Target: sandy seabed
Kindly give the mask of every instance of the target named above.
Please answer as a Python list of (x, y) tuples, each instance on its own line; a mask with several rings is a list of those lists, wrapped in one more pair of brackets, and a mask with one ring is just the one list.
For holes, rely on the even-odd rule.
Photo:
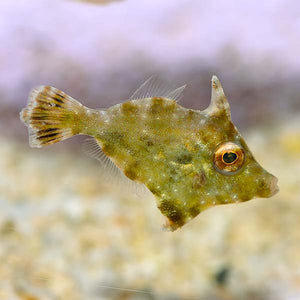
[(0, 299), (50, 300), (63, 299), (98, 299), (256, 299), (261, 300), (270, 299), (287, 300), (300, 298), (300, 118), (291, 118), (276, 125), (257, 129), (244, 135), (257, 160), (269, 171), (279, 178), (280, 193), (269, 199), (258, 199), (240, 204), (220, 206), (208, 210), (174, 233), (161, 230), (164, 220), (151, 197), (147, 195), (137, 197), (107, 178), (97, 162), (86, 157), (74, 155), (72, 151), (55, 153), (54, 148), (37, 150), (2, 137), (0, 151)]

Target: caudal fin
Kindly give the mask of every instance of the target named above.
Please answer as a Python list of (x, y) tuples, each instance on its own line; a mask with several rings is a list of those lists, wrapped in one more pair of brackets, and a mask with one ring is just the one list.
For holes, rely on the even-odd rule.
[(47, 86), (39, 86), (31, 91), (29, 98), (29, 102), (26, 108), (23, 109), (20, 114), (20, 119), (27, 125), (29, 132), (29, 138), (30, 146), (39, 148), (48, 145), (53, 144), (71, 137), (72, 136), (81, 133), (82, 124), (87, 109), (77, 101), (63, 92), (53, 87)]

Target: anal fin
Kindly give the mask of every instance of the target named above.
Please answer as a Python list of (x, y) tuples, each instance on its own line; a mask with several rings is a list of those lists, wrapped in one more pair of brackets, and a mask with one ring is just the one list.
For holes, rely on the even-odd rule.
[(106, 178), (114, 183), (116, 183), (123, 189), (125, 186), (127, 190), (128, 188), (128, 192), (133, 193), (140, 197), (147, 194), (151, 194), (144, 184), (133, 181), (128, 178), (124, 174), (106, 154), (102, 151), (100, 143), (94, 138), (90, 137), (84, 141), (83, 147), (83, 151), (89, 156), (99, 161), (103, 169), (104, 169)]

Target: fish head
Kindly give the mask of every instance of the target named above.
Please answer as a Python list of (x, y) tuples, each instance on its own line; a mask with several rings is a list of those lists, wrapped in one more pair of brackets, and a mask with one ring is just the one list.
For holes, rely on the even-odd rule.
[(215, 172), (212, 181), (210, 185), (210, 189), (213, 190), (218, 202), (225, 203), (230, 203), (247, 201), (254, 198), (267, 198), (275, 195), (278, 191), (277, 178), (264, 169), (256, 160), (242, 137), (236, 133), (234, 141), (227, 141), (217, 145), (212, 154), (212, 159), (211, 164)]
[(210, 106), (203, 112), (206, 116), (206, 124), (207, 128), (206, 132), (209, 136), (207, 146), (206, 173), (206, 177), (211, 179), (206, 181), (205, 187), (205, 193), (211, 197), (211, 202), (218, 204), (223, 204), (247, 201), (253, 198), (266, 198), (275, 195), (278, 191), (277, 178), (268, 172), (257, 162), (245, 141), (234, 125), (231, 120), (229, 104), (225, 96), (221, 84), (215, 75), (212, 79), (212, 98)]

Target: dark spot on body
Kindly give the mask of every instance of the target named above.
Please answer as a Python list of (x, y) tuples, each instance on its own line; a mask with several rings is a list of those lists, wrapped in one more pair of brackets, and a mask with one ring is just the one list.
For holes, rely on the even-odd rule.
[(140, 140), (144, 143), (145, 143), (146, 146), (149, 147), (154, 145), (154, 141), (150, 136), (146, 135), (147, 136), (141, 136)]
[(185, 118), (189, 121), (195, 120), (194, 119), (196, 115), (196, 112), (190, 109), (189, 109), (187, 114), (187, 118)]
[(163, 105), (164, 99), (160, 97), (153, 97), (151, 100), (151, 104), (154, 105)]
[(109, 139), (111, 139), (113, 141), (117, 141), (119, 142), (123, 140), (124, 138), (124, 134), (123, 134), (119, 132), (115, 131), (113, 132), (109, 132), (108, 135)]
[(259, 180), (258, 183), (258, 188), (262, 190), (266, 189), (267, 187), (267, 183), (263, 180)]
[(181, 208), (177, 205), (168, 200), (168, 201), (165, 200), (161, 202), (158, 208), (159, 208), (163, 215), (165, 215), (172, 223), (176, 224), (177, 227), (180, 227), (184, 225), (185, 223), (185, 217), (184, 213)]
[(268, 197), (269, 193), (269, 187), (266, 181), (262, 179), (263, 180), (259, 180), (257, 184), (257, 194), (261, 196), (262, 197)]
[(156, 196), (160, 196), (161, 194), (161, 192), (154, 186), (156, 185), (154, 185), (150, 184), (152, 185), (147, 185), (148, 188), (151, 192), (152, 193)]
[(121, 106), (122, 113), (128, 115), (133, 115), (137, 113), (138, 111), (138, 106), (130, 101), (123, 103)]
[(177, 162), (181, 164), (188, 164), (192, 162), (192, 157), (190, 153), (188, 152), (184, 152), (180, 154), (177, 159)]
[(175, 178), (179, 177), (181, 175), (180, 172), (177, 167), (173, 166), (175, 165), (168, 164), (168, 169), (170, 177), (170, 181), (175, 182)]
[(129, 167), (128, 169), (124, 170), (124, 173), (129, 179), (134, 180), (137, 178), (137, 175), (135, 171), (130, 169)]
[(189, 208), (189, 212), (190, 216), (194, 217), (193, 218), (197, 216), (200, 212), (201, 210), (199, 206), (199, 205), (195, 206), (191, 206), (193, 207)]
[(101, 145), (102, 150), (106, 155), (111, 156), (116, 152), (116, 148), (115, 145), (107, 143), (103, 143), (102, 147)]
[(152, 114), (156, 114), (161, 112), (162, 110), (163, 112), (163, 98), (159, 98), (155, 97), (153, 98), (152, 98), (151, 102), (150, 111)]
[(146, 143), (147, 146), (153, 146), (154, 144), (154, 142), (150, 140), (147, 140)]
[(151, 99), (151, 105), (149, 110), (151, 114), (155, 114), (162, 113), (168, 114), (173, 112), (176, 106), (176, 102), (174, 101), (158, 97), (155, 97)]
[(165, 111), (166, 113), (170, 113), (174, 112), (176, 106), (176, 102), (174, 101), (167, 103), (167, 105), (165, 107)]
[(133, 164), (132, 162), (129, 166), (128, 165), (124, 171), (124, 174), (129, 178), (132, 180), (136, 180), (138, 178), (138, 174), (137, 176), (139, 169), (138, 171), (139, 165), (139, 164), (136, 160)]
[(206, 134), (201, 132), (201, 139), (204, 144), (207, 144), (209, 141), (211, 137), (210, 134)]
[(194, 189), (198, 189), (202, 187), (204, 184), (205, 186), (206, 180), (206, 176), (204, 172), (205, 171), (202, 171), (196, 174), (195, 175), (193, 179), (193, 187)]
[(116, 131), (110, 131), (112, 132), (107, 132), (101, 136), (101, 139), (106, 142), (107, 148), (112, 147), (116, 148), (120, 147), (127, 148), (128, 146), (125, 138), (123, 133)]

